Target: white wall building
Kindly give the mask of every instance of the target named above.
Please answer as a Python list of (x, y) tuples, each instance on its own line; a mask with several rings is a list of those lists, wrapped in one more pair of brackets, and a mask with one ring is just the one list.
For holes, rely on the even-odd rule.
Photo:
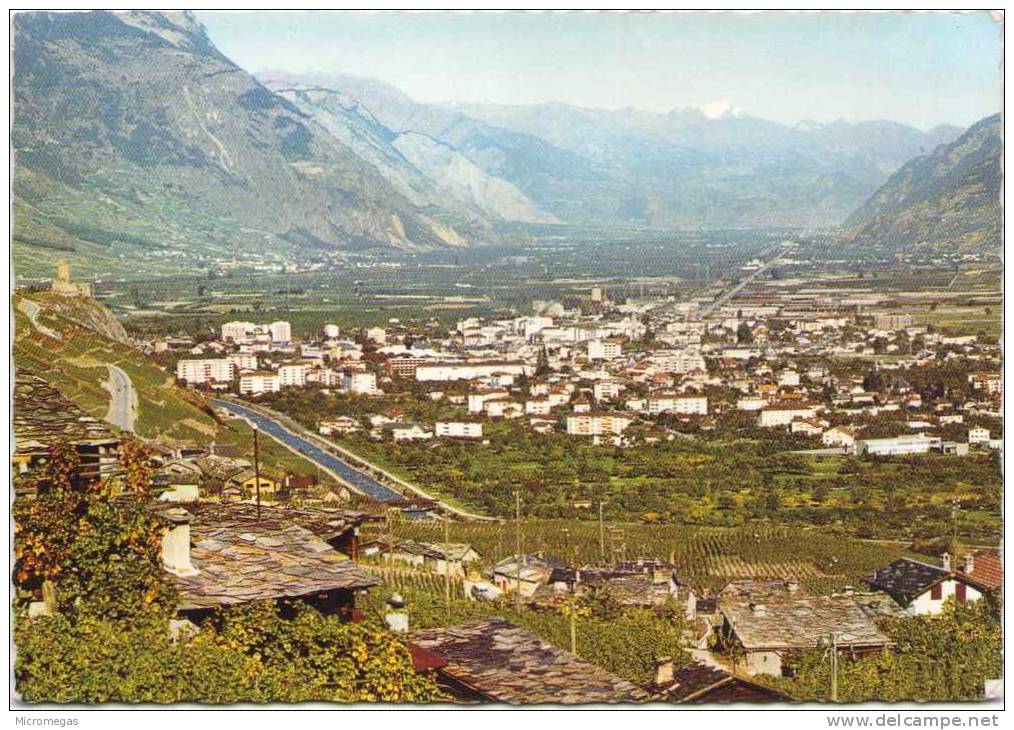
[(632, 418), (619, 414), (588, 414), (572, 415), (567, 417), (567, 433), (571, 435), (586, 436), (619, 435), (633, 422)]
[(240, 394), (245, 395), (258, 395), (270, 392), (278, 392), (281, 387), (279, 376), (275, 373), (267, 372), (258, 372), (256, 373), (248, 373), (241, 375), (239, 385)]
[(439, 437), (462, 438), (482, 438), (483, 433), (482, 424), (473, 422), (438, 422), (435, 423), (435, 434)]
[(375, 395), (381, 392), (377, 386), (376, 374), (372, 372), (346, 372), (342, 374), (342, 389), (349, 392), (368, 395)]
[(588, 357), (593, 360), (608, 360), (620, 358), (622, 355), (622, 347), (621, 342), (605, 340), (595, 340), (588, 343)]
[(230, 359), (203, 359), (181, 360), (177, 362), (177, 379), (184, 381), (189, 385), (217, 382), (230, 382), (235, 376), (236, 366)]
[(675, 394), (659, 394), (647, 398), (647, 409), (650, 414), (671, 413), (697, 415), (706, 415), (708, 411), (708, 399), (703, 396), (683, 396)]
[(282, 365), (278, 368), (278, 376), (281, 387), (304, 387), (306, 383), (307, 366), (300, 364), (288, 364)]
[(271, 323), (268, 327), (268, 331), (272, 342), (284, 344), (291, 342), (292, 338), (291, 333), (291, 327), (288, 321), (277, 321)]
[(779, 407), (777, 408), (764, 408), (759, 412), (758, 423), (759, 427), (766, 427), (789, 426), (793, 420), (800, 419), (810, 419), (815, 417), (817, 413), (816, 407)]
[(463, 363), (448, 362), (419, 365), (415, 369), (415, 377), (417, 381), (446, 381), (469, 380), (481, 378), (486, 378), (499, 374), (521, 375), (525, 373), (525, 366), (523, 362), (517, 361), (487, 361), (485, 362)]

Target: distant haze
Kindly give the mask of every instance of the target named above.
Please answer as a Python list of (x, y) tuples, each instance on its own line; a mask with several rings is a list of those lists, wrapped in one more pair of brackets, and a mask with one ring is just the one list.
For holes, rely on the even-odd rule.
[(965, 126), (1000, 109), (1001, 26), (985, 12), (795, 13), (492, 13), (318, 12), (198, 12), (216, 46), (248, 71), (337, 72), (377, 78), (392, 83), (419, 101), (522, 105), (554, 101), (610, 109), (629, 107), (662, 113), (684, 105), (698, 107), (710, 115), (726, 113), (748, 114), (781, 122), (887, 119), (926, 129), (945, 123)]

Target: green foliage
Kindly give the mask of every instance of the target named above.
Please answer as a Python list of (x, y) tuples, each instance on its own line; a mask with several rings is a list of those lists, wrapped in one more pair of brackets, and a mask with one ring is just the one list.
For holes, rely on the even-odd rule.
[[(985, 680), (1001, 678), (1003, 669), (1002, 635), (999, 611), (989, 600), (984, 599), (960, 606), (951, 601), (941, 615), (885, 619), (884, 630), (896, 644), (894, 649), (876, 657), (852, 660), (842, 651), (839, 665), (838, 692), (840, 702), (893, 701), (954, 701), (982, 699)], [(800, 656), (793, 664), (794, 678), (770, 680), (800, 700), (827, 701), (830, 684), (830, 663), (819, 650)]]
[(23, 494), (15, 501), (13, 512), (15, 523), (15, 581), (20, 589), (34, 593), (40, 590), (44, 582), (52, 581), (57, 588), (56, 597), (61, 610), (72, 613), (87, 612), (106, 618), (121, 618), (152, 609), (169, 609), (175, 605), (175, 595), (160, 566), (160, 545), (164, 527), (147, 508), (144, 494), (132, 493), (113, 501), (101, 483), (79, 485), (71, 478), (78, 459), (72, 449), (55, 448), (50, 455), (45, 474), (38, 483), (38, 495), (34, 497)]
[(149, 613), (129, 621), (114, 621), (88, 614), (73, 620), (63, 615), (29, 621), (22, 615), (15, 624), (15, 639), (18, 651), (15, 669), (16, 689), (29, 702), (208, 702), (212, 703), (329, 701), (352, 702), (424, 702), (440, 696), (432, 679), (415, 674), (407, 647), (378, 623), (345, 624), (305, 607), (291, 621), (282, 618), (273, 603), (226, 611), (219, 617), (220, 629), (208, 623), (189, 639), (174, 641), (170, 636), (165, 618)]

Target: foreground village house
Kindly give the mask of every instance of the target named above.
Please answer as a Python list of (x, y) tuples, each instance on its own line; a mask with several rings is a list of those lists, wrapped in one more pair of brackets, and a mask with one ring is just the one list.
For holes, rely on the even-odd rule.
[[(952, 597), (961, 604), (979, 599), (986, 593), (999, 587), (994, 579), (984, 576), (985, 566), (979, 577), (975, 577), (975, 556), (967, 556), (962, 567), (969, 572), (951, 570), (951, 557), (945, 554), (942, 566), (936, 566), (906, 558), (902, 558), (877, 571), (866, 579), (872, 588), (886, 592), (910, 613), (916, 615), (939, 614), (943, 609), (945, 600)], [(983, 561), (990, 562), (990, 558), (984, 556)]]
[(410, 637), (414, 644), (438, 656), (446, 662), (436, 670), (438, 681), (447, 692), (457, 699), (467, 701), (487, 701), (514, 704), (563, 704), (644, 702), (650, 698), (646, 691), (582, 659), (540, 640), (533, 634), (502, 619), (489, 619), (447, 628), (425, 629), (413, 632)]

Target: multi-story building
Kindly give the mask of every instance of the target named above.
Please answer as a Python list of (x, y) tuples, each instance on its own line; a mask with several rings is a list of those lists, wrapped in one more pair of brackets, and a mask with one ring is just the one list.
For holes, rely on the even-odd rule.
[(759, 427), (766, 427), (789, 426), (795, 419), (812, 419), (818, 414), (815, 406), (792, 405), (784, 406), (766, 407), (759, 412), (758, 423)]
[(220, 359), (195, 359), (181, 360), (177, 362), (177, 379), (185, 382), (189, 385), (220, 382), (230, 382), (235, 376), (236, 367), (235, 363), (228, 359), (222, 358)]
[(291, 342), (292, 338), (291, 333), (291, 327), (288, 321), (276, 321), (268, 325), (268, 331), (272, 342), (285, 344)]
[(509, 392), (505, 390), (492, 389), (469, 394), (467, 402), (468, 413), (483, 413), (486, 401), (498, 399), (505, 399), (509, 397)]
[(520, 375), (525, 374), (525, 364), (520, 361), (483, 361), (479, 362), (443, 362), (418, 365), (415, 369), (415, 377), (417, 381), (445, 381), (468, 380), (490, 377), (499, 374)]
[(258, 366), (258, 361), (257, 356), (252, 354), (233, 353), (228, 355), (226, 359), (232, 362), (238, 370), (256, 370)]
[(571, 435), (586, 436), (619, 435), (634, 421), (631, 417), (621, 414), (601, 413), (603, 414), (587, 413), (586, 414), (572, 415), (567, 417), (567, 433)]
[(439, 437), (464, 438), (481, 438), (483, 434), (482, 424), (473, 422), (441, 422), (439, 421), (435, 423), (435, 434)]
[(278, 374), (273, 372), (263, 372), (246, 373), (240, 376), (239, 389), (241, 395), (258, 395), (270, 392), (278, 392), (281, 387), (280, 379)]
[(278, 373), (279, 383), (281, 387), (303, 387), (306, 383), (307, 367), (302, 364), (285, 364), (278, 367)]
[(622, 357), (622, 345), (619, 341), (613, 340), (593, 340), (588, 343), (588, 357), (593, 360), (610, 360)]
[(234, 321), (223, 323), (221, 330), (221, 337), (223, 341), (232, 341), (237, 343), (246, 342), (250, 334), (257, 327), (253, 322)]
[(622, 387), (619, 382), (610, 380), (596, 382), (593, 387), (593, 394), (596, 401), (607, 400), (618, 398)]
[(375, 395), (381, 393), (377, 386), (376, 374), (372, 372), (346, 372), (342, 374), (342, 389), (349, 392), (368, 395)]
[(663, 393), (650, 396), (647, 401), (647, 409), (650, 414), (671, 413), (694, 415), (706, 415), (708, 411), (708, 399), (703, 396), (685, 396), (668, 393)]

